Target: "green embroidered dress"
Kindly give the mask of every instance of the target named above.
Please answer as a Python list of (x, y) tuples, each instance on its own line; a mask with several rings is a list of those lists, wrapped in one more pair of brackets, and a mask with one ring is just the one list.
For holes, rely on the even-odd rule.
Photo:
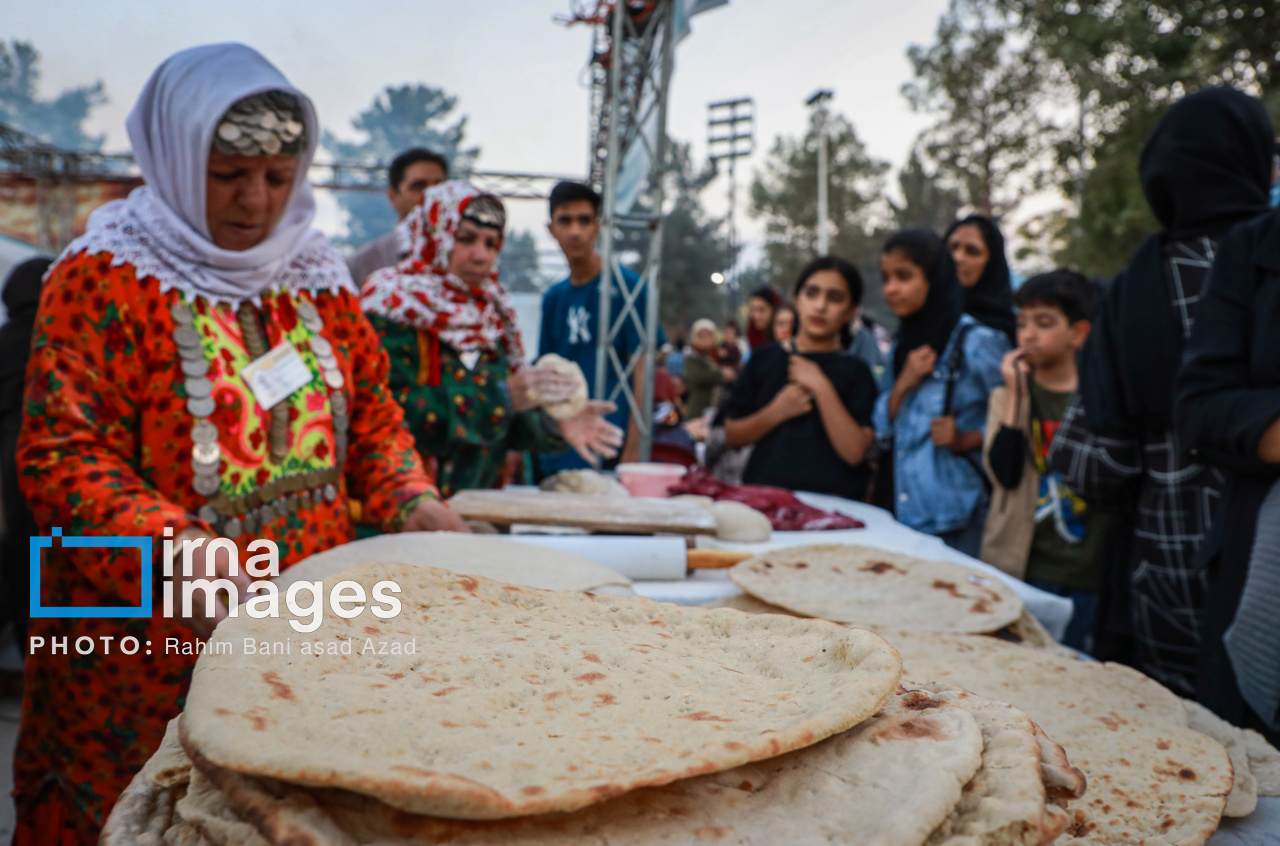
[(369, 317), (391, 359), (389, 378), (392, 394), (404, 410), (407, 424), (421, 456), (433, 473), (442, 496), (448, 497), (460, 490), (496, 487), (508, 451), (561, 452), (568, 446), (559, 436), (554, 421), (541, 411), (512, 413), (506, 383), (510, 370), (507, 353), (502, 346), (480, 352), (473, 367), (468, 369), (460, 354), (426, 330), (400, 324), (375, 314)]

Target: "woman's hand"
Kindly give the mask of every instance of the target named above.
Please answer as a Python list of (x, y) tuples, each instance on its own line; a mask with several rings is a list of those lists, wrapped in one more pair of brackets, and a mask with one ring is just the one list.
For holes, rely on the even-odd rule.
[(430, 532), (441, 531), (470, 533), (470, 530), (461, 516), (451, 510), (446, 503), (436, 500), (423, 500), (414, 507), (406, 517), (401, 528), (401, 532)]
[[(213, 538), (195, 529), (182, 532), (174, 539), (173, 578), (174, 583), (175, 609), (179, 622), (201, 638), (210, 638), (218, 622), (227, 617), (229, 612), (225, 592), (216, 597), (212, 617), (207, 612), (206, 591), (202, 589), (193, 592), (188, 616), (181, 598), (186, 594), (183, 585), (201, 580), (229, 579), (237, 588), (239, 602), (244, 602), (251, 598), (249, 587), (252, 580), (241, 565), (237, 576), (230, 576), (230, 556), (223, 552), (215, 554), (213, 561), (213, 575), (206, 572), (208, 544)], [(192, 551), (191, 559), (192, 565), (191, 574), (187, 575), (183, 566), (183, 540), (203, 539), (203, 543)]]
[(818, 364), (803, 356), (794, 354), (789, 357), (789, 379), (791, 383), (801, 386), (812, 396), (823, 394), (832, 388), (831, 383)]
[(519, 413), (543, 406), (567, 401), (579, 385), (575, 375), (565, 373), (546, 365), (523, 367), (509, 375), (507, 382), (510, 393), (513, 410)]
[(805, 414), (813, 409), (813, 396), (808, 389), (792, 381), (777, 393), (770, 404), (777, 416), (775, 420), (779, 423)]
[(908, 390), (917, 386), (927, 378), (935, 369), (938, 358), (937, 353), (929, 345), (922, 345), (909, 353), (902, 370), (898, 377), (898, 384), (902, 386), (903, 390)]
[(561, 435), (583, 459), (593, 466), (597, 466), (601, 458), (608, 459), (617, 455), (624, 442), (625, 432), (605, 419), (605, 415), (614, 412), (617, 407), (615, 403), (595, 400), (588, 402), (583, 412), (572, 418), (558, 422)]

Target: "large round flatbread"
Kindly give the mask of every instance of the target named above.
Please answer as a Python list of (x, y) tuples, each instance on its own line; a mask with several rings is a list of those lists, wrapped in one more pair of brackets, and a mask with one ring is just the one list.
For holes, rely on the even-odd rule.
[(415, 532), (381, 535), (347, 543), (308, 557), (283, 572), (275, 583), (282, 592), (296, 581), (323, 580), (358, 564), (372, 561), (436, 567), (456, 573), (547, 590), (578, 591), (631, 595), (631, 580), (596, 562), (574, 555), (501, 537), (470, 534), (435, 532)]
[[(892, 694), (900, 674), (899, 657), (880, 636), (826, 622), (678, 606), (642, 599), (541, 591), (426, 567), (365, 563), (332, 578), (355, 581), (371, 596), (376, 582), (398, 582), (404, 610), (394, 619), (325, 617), (316, 633), (297, 636), (283, 607), (279, 618), (230, 617), (219, 625), (195, 669), (184, 717), (185, 745), (230, 770), (316, 786), (336, 786), (363, 793), (405, 810), (457, 818), (486, 819), (578, 808), (639, 787), (725, 769), (805, 746), (866, 720)], [(297, 642), (354, 643), (352, 655), (287, 655), (240, 654), (245, 640), (261, 643)], [(413, 655), (360, 654), (364, 640), (417, 644)]]
[(890, 626), (944, 632), (992, 632), (1019, 620), (1024, 607), (1020, 598), (997, 578), (983, 575), (970, 568), (944, 561), (929, 561), (865, 546), (828, 544), (785, 548), (771, 551), (736, 565), (729, 573), (736, 584), (760, 600), (806, 616), (871, 627)]
[(367, 797), (340, 790), (310, 789), (242, 775), (210, 764), (197, 755), (196, 765), (220, 790), (221, 797), (209, 797), (193, 785), (193, 793), (204, 797), (208, 814), (221, 815), (232, 805), (238, 818), (252, 820), (267, 842), (331, 846), (424, 846), (428, 844), (563, 846), (591, 843), (631, 846), (712, 842), (812, 846), (837, 842), (869, 846), (917, 846), (945, 819), (980, 766), (983, 753), (983, 733), (969, 710), (925, 692), (902, 690), (888, 700), (879, 713), (854, 728), (809, 747), (723, 772), (686, 779), (663, 787), (645, 788), (570, 814), (560, 813), (497, 821), (460, 821), (408, 814)]
[(1072, 805), (1073, 822), (1058, 843), (1073, 846), (1092, 844), (1151, 844), (1155, 846), (1200, 846), (1218, 827), (1233, 780), (1228, 754), (1216, 741), (1188, 728), (1182, 703), (1175, 694), (1133, 669), (1119, 665), (1071, 659), (985, 637), (942, 635), (904, 631), (883, 633), (903, 654), (904, 678), (943, 681), (966, 688), (987, 699), (1009, 703), (1022, 710), (1065, 750), (1072, 764), (1086, 775), (1089, 789), (1082, 800)]
[[(547, 404), (541, 404), (544, 411), (555, 420), (566, 420), (577, 416), (585, 409), (588, 399), (588, 384), (579, 365), (554, 353), (549, 353), (540, 357), (535, 363), (535, 367), (548, 368), (572, 377), (576, 380), (575, 388), (568, 399), (562, 402)], [(535, 402), (540, 402), (536, 390), (530, 389), (530, 398)]]

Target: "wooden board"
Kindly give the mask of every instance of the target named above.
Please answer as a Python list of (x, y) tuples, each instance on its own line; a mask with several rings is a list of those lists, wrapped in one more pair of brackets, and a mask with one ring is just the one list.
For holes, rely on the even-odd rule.
[(587, 495), (530, 491), (468, 490), (458, 493), (447, 502), (463, 519), (484, 521), (499, 526), (509, 526), (516, 523), (576, 527), (592, 532), (623, 534), (656, 534), (715, 535), (716, 522), (706, 510), (693, 503), (669, 499), (647, 498), (604, 498)]

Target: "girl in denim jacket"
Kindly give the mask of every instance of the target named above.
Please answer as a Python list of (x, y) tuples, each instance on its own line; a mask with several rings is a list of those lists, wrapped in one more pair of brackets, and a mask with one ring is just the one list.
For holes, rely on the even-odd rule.
[(999, 364), (1010, 347), (1004, 335), (982, 325), (963, 312), (963, 293), (944, 242), (929, 230), (903, 230), (888, 238), (880, 257), (885, 300), (901, 322), (891, 355), (893, 386), (878, 397), (873, 418), (876, 435), (894, 472), (882, 475), (879, 485), (892, 484), (892, 502), (898, 520), (914, 529), (940, 537), (947, 545), (977, 557), (989, 498), (989, 483), (980, 462), (989, 394), (1002, 380)]

